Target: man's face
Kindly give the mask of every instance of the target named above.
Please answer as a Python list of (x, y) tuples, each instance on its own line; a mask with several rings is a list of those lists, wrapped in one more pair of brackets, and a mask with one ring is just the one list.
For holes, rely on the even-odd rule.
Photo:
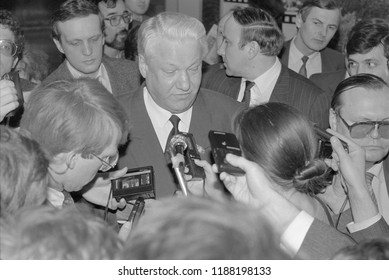
[(103, 52), (103, 47), (104, 41), (99, 18), (97, 15), (91, 14), (90, 16), (74, 18), (67, 21), (58, 23), (58, 29), (61, 37), (60, 41), (54, 40), (55, 43), (58, 49), (61, 53), (65, 54), (66, 58), (73, 67), (86, 75), (90, 74), (93, 75), (99, 68), (101, 63)]
[(146, 58), (140, 54), (140, 70), (146, 81), (146, 85), (149, 92), (153, 99), (158, 105), (166, 110), (176, 114), (181, 113), (189, 109), (193, 104), (196, 98), (200, 86), (201, 78), (202, 55), (201, 50), (201, 46), (199, 42), (192, 39), (188, 39), (181, 42), (174, 42), (168, 39), (162, 38), (156, 38), (154, 42), (150, 42), (149, 54), (146, 53)]
[[(341, 103), (342, 105), (339, 112), (340, 116), (350, 125), (358, 122), (369, 121), (389, 121), (389, 87), (379, 90), (369, 90), (361, 88), (353, 88), (341, 94)], [(330, 114), (330, 120), (331, 128), (346, 136), (365, 149), (366, 153), (366, 161), (372, 163), (382, 160), (388, 154), (389, 148), (389, 139), (384, 139), (378, 132), (376, 128), (368, 135), (360, 139), (352, 138), (347, 127), (345, 125), (332, 111)]]
[(359, 53), (348, 55), (347, 60), (347, 67), (349, 75), (351, 76), (362, 73), (369, 73), (380, 77), (384, 80), (389, 84), (389, 72), (388, 59), (384, 55), (384, 51), (383, 47), (380, 43), (378, 46), (373, 48), (368, 52), (364, 54)]
[[(0, 52), (0, 77), (1, 77), (5, 74), (11, 71), (12, 68), (16, 65), (17, 61), (17, 60), (16, 56), (8, 56)], [(15, 43), (15, 37), (13, 32), (7, 27), (0, 24), (0, 39), (7, 40), (11, 41), (11, 42)]]
[(239, 45), (241, 33), (241, 27), (235, 20), (231, 15), (225, 23), (224, 26), (223, 32), (222, 32), (224, 40), (218, 50), (218, 55), (222, 56), (227, 75), (232, 76), (242, 77), (242, 71), (246, 66), (246, 55), (245, 46), (241, 48)]
[[(82, 158), (80, 153), (75, 155), (74, 164), (71, 168), (68, 169), (64, 183), (64, 189), (69, 192), (78, 191), (82, 189), (85, 185), (92, 181), (103, 164), (100, 159), (92, 155), (88, 158)], [(113, 137), (112, 136), (113, 141), (101, 154), (97, 156), (103, 159), (109, 157), (114, 157), (117, 153), (118, 143), (122, 134), (115, 130)]]
[(339, 25), (340, 17), (340, 13), (339, 9), (330, 10), (313, 7), (310, 11), (305, 21), (303, 21), (300, 12), (296, 18), (296, 25), (299, 30), (298, 30), (295, 42), (297, 47), (304, 55), (308, 55), (321, 50), (325, 48), (336, 32)]
[(114, 49), (123, 50), (125, 45), (125, 41), (128, 35), (129, 23), (124, 22), (122, 17), (118, 25), (114, 26), (111, 25), (110, 20), (106, 19), (115, 16), (121, 16), (125, 13), (129, 13), (128, 12), (125, 7), (123, 0), (116, 1), (116, 6), (112, 8), (108, 8), (106, 3), (102, 1), (98, 4), (101, 13), (104, 19), (105, 23), (104, 35), (105, 37), (105, 44)]
[(150, 0), (125, 0), (125, 4), (128, 10), (133, 13), (137, 15), (143, 15), (148, 10), (150, 2)]

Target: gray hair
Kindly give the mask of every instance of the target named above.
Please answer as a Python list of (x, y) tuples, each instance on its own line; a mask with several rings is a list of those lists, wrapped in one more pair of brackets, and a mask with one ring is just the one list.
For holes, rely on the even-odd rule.
[(198, 41), (201, 46), (202, 56), (206, 56), (208, 49), (206, 38), (206, 32), (204, 26), (200, 21), (193, 17), (183, 14), (171, 12), (163, 12), (143, 22), (138, 32), (138, 53), (143, 56), (147, 55), (150, 50), (153, 41), (158, 38), (165, 38), (178, 41), (184, 41), (188, 39), (192, 39)]

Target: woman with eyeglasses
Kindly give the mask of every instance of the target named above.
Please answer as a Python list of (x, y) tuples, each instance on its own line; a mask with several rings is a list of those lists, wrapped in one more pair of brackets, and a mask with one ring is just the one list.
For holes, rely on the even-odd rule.
[[(20, 113), (11, 119), (10, 117), (16, 114), (15, 109), (19, 107), (23, 101), (22, 95), (22, 91), (30, 91), (34, 88), (35, 84), (19, 78), (15, 71), (13, 72), (22, 54), (24, 45), (24, 37), (22, 31), (18, 22), (9, 10), (0, 10), (0, 123), (7, 115), (7, 119), (4, 124), (12, 124), (12, 126), (17, 126), (20, 119)], [(18, 99), (17, 88), (20, 88), (19, 95)]]

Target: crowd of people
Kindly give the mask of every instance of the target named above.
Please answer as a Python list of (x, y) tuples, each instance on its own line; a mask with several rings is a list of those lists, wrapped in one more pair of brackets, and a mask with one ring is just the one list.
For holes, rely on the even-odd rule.
[[(341, 7), (334, 0), (306, 0), (296, 16), (296, 36), (286, 42), (274, 16), (280, 14), (270, 6), (259, 7), (249, 0), (250, 6), (234, 8), (221, 17), (217, 27), (217, 52), (221, 62), (210, 66), (204, 62), (208, 49), (205, 26), (198, 19), (181, 13), (163, 12), (151, 17), (145, 16), (150, 0), (65, 0), (52, 15), (52, 40), (65, 59), (53, 72), (47, 74), (44, 69), (33, 75), (22, 75), (22, 62), (28, 64), (27, 52), (40, 53), (26, 48), (20, 23), (10, 11), (0, 9), (0, 192), (0, 259), (180, 259), (184, 260), (207, 259), (389, 259), (389, 22), (378, 18), (360, 20), (350, 31), (344, 53), (326, 47), (340, 26)], [(136, 223), (132, 223), (136, 201), (115, 196), (112, 181), (123, 177), (128, 171), (152, 165), (153, 197), (145, 197), (145, 207)], [(189, 177), (187, 168), (177, 169), (169, 151), (174, 134), (194, 136), (195, 142), (190, 148), (199, 151), (200, 159), (195, 159), (194, 164), (204, 169), (205, 178)], [(236, 134), (242, 155), (227, 154), (223, 162), (243, 170), (243, 175), (221, 172), (215, 163), (208, 134), (210, 130)], [(316, 130), (329, 132), (327, 145), (333, 151), (330, 157), (319, 157), (322, 146)]]

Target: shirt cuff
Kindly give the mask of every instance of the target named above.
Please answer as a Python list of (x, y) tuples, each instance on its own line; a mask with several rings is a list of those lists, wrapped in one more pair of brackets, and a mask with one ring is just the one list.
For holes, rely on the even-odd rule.
[(380, 220), (382, 216), (381, 214), (377, 214), (377, 215), (370, 218), (361, 222), (357, 223), (351, 222), (348, 224), (347, 223), (347, 228), (351, 234), (352, 233), (353, 233), (367, 228), (376, 223)]
[(296, 255), (300, 248), (303, 242), (308, 231), (314, 220), (314, 218), (304, 211), (301, 211), (289, 225), (281, 237), (281, 248), (292, 257)]

